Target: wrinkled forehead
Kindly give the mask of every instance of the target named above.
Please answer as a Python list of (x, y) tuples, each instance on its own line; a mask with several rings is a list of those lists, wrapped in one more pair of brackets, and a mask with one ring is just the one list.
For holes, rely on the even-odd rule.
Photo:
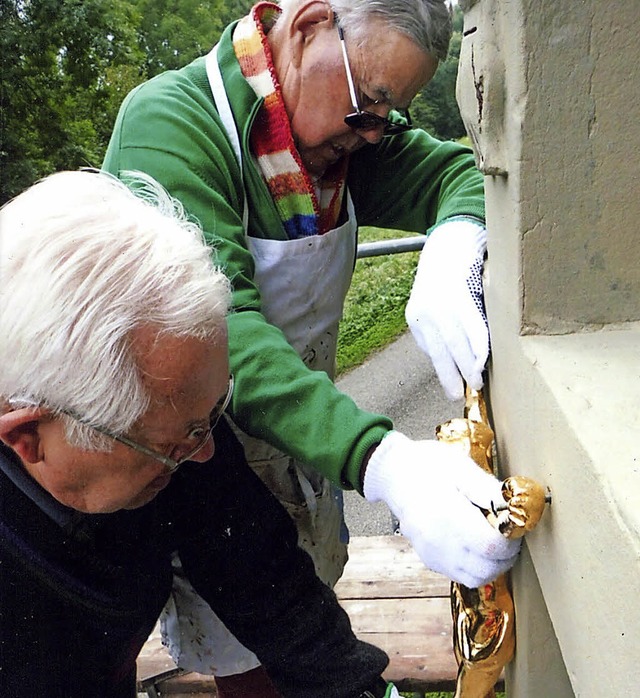
[(433, 77), (438, 65), (437, 59), (426, 53), (407, 35), (391, 28), (380, 19), (372, 19), (368, 30), (352, 41), (345, 32), (349, 60), (356, 79), (368, 90), (377, 92), (372, 97), (383, 99), (395, 106), (406, 106), (420, 89)]
[(174, 336), (158, 333), (156, 328), (148, 327), (138, 330), (134, 333), (133, 344), (139, 370), (144, 384), (154, 403), (158, 404), (188, 401), (193, 398), (192, 393), (215, 391), (218, 382), (222, 386), (228, 379), (227, 339), (226, 330), (222, 330), (214, 339), (201, 339), (190, 336)]

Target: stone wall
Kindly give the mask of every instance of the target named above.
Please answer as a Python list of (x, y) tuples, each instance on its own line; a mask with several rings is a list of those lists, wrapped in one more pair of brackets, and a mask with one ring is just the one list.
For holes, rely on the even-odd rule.
[(636, 0), (609, 3), (597, 0), (466, 0), (457, 100), (485, 177), (489, 237), (485, 287), (492, 341), (489, 392), (497, 438), (501, 474), (528, 474), (551, 487), (554, 503), (537, 530), (528, 537), (523, 557), (513, 572), (518, 630), (517, 658), (508, 672), (508, 698), (630, 697), (640, 695), (640, 287), (640, 6)]

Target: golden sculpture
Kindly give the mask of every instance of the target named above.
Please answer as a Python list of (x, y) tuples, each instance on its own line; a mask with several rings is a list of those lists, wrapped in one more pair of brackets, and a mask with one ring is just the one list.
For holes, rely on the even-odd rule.
[[(500, 575), (497, 579), (480, 588), (472, 589), (454, 582), (451, 587), (451, 598), (454, 652), (459, 666), (455, 698), (495, 698), (495, 686), (505, 665), (513, 658), (515, 645), (514, 608), (507, 575)], [(464, 418), (451, 420), (436, 428), (437, 439), (463, 450), (485, 471), (494, 474), (494, 433), (490, 426), (485, 403), (481, 392), (467, 388)], [(488, 520), (507, 538), (520, 537), (536, 526), (544, 510), (545, 501), (550, 501), (541, 485), (528, 478), (516, 476), (505, 479), (502, 486), (503, 503), (494, 503), (493, 509), (483, 511)]]

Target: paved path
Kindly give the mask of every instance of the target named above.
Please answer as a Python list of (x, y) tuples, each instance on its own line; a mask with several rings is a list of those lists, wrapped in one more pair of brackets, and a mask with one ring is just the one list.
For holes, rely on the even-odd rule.
[[(437, 425), (451, 418), (462, 415), (462, 403), (447, 401), (429, 360), (416, 346), (410, 334), (406, 333), (398, 340), (337, 381), (338, 387), (353, 398), (361, 408), (389, 415), (393, 419), (395, 428), (412, 438), (435, 438), (434, 430)], [(388, 508), (382, 504), (369, 504), (359, 495), (353, 492), (345, 492), (345, 517), (352, 536), (392, 534), (393, 522)]]

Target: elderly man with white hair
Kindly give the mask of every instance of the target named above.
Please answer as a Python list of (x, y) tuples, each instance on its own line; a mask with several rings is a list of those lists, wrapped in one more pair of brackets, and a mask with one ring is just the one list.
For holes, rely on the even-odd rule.
[(271, 678), (270, 690), (293, 698), (355, 698), (396, 691), (379, 678), (388, 661), (383, 651), (357, 640), (332, 591), (316, 577), (311, 559), (298, 547), (295, 527), (282, 507), (247, 465), (241, 448), (222, 415), (232, 398), (233, 380), (229, 375), (226, 320), (231, 294), (227, 279), (213, 264), (198, 227), (187, 221), (176, 202), (148, 177), (136, 176), (130, 182), (137, 195), (110, 175), (88, 172), (51, 174), (0, 210), (0, 695), (7, 698), (134, 698), (136, 691), (136, 658), (171, 592), (173, 553), (178, 553), (188, 579), (229, 628), (260, 657)]

